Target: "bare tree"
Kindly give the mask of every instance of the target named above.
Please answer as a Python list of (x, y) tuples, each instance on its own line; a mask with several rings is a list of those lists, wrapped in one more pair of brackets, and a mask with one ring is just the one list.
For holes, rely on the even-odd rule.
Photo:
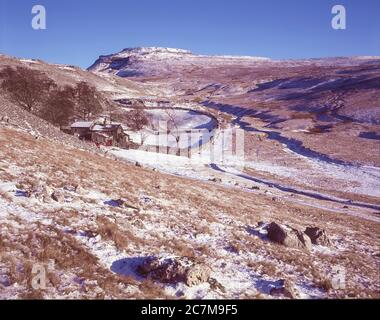
[(82, 81), (76, 85), (75, 90), (75, 96), (77, 104), (77, 112), (83, 120), (89, 120), (90, 116), (98, 113), (102, 111), (102, 103), (101, 105), (102, 98), (98, 92), (95, 87), (91, 86), (85, 82)]
[(55, 83), (42, 72), (23, 67), (18, 67), (15, 69), (8, 66), (0, 72), (0, 78), (3, 79), (1, 86), (2, 89), (9, 93), (10, 97), (14, 102), (30, 112), (36, 111), (37, 107), (45, 100), (47, 95), (51, 89), (56, 87)]
[(176, 116), (176, 110), (167, 108), (166, 110), (165, 108), (165, 115), (166, 113), (168, 119), (167, 124), (167, 132), (168, 134), (173, 136), (176, 142), (177, 150), (178, 148), (177, 153), (179, 153), (179, 145), (181, 137), (181, 134), (179, 126), (179, 121), (177, 117)]
[(75, 93), (74, 88), (67, 86), (62, 89), (57, 89), (51, 92), (44, 105), (40, 111), (40, 117), (56, 125), (61, 125), (59, 126), (67, 125), (70, 119), (74, 114), (75, 105), (74, 98)]
[(143, 129), (149, 125), (152, 121), (151, 117), (142, 109), (136, 109), (130, 111), (126, 114), (126, 118), (128, 127), (133, 131), (139, 132), (140, 134), (140, 140), (142, 146), (149, 135), (149, 133), (143, 130)]

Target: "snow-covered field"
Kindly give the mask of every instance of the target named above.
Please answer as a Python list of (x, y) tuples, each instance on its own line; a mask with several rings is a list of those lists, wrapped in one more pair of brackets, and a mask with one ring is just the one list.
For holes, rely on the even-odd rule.
[[(198, 148), (200, 145), (207, 144), (213, 136), (216, 125), (216, 121), (210, 117), (195, 111), (176, 109), (147, 109), (146, 112), (151, 119), (151, 127), (143, 129), (137, 132), (127, 130), (126, 132), (134, 143), (149, 146), (165, 146), (184, 149), (187, 148)], [(128, 108), (124, 108), (125, 110), (129, 110)]]

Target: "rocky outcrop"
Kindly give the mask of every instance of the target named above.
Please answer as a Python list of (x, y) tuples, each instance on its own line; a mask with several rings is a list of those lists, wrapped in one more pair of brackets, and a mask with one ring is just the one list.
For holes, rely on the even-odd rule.
[(183, 282), (187, 284), (185, 285), (192, 286), (197, 285), (208, 281), (210, 276), (211, 270), (210, 268), (202, 264), (198, 264), (186, 265), (180, 261), (172, 258), (166, 259), (160, 259), (156, 257), (152, 257), (147, 259), (139, 266), (137, 270), (141, 275), (150, 279), (164, 283), (173, 283)]
[(272, 222), (266, 227), (268, 239), (272, 241), (283, 245), (288, 247), (302, 249), (311, 250), (312, 246), (311, 239), (307, 235), (300, 231), (296, 229), (286, 225), (282, 225)]
[(307, 227), (304, 232), (311, 240), (312, 244), (324, 246), (329, 246), (331, 245), (331, 241), (328, 236), (325, 230), (317, 227)]

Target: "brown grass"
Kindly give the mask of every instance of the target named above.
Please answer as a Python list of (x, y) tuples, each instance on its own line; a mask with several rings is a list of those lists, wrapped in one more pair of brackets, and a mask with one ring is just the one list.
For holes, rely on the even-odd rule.
[[(122, 208), (116, 208), (109, 216), (92, 217), (92, 223), (86, 228), (95, 234), (100, 234), (102, 238), (113, 242), (118, 249), (127, 251), (132, 246), (153, 252), (170, 252), (180, 256), (187, 256), (193, 259), (215, 258), (219, 254), (206, 245), (198, 246), (181, 236), (181, 232), (212, 234), (211, 223), (221, 223), (218, 217), (221, 212), (226, 212), (233, 222), (225, 233), (226, 242), (236, 247), (238, 252), (259, 252), (269, 258), (264, 262), (258, 263), (250, 262), (252, 269), (259, 270), (274, 277), (283, 277), (279, 265), (288, 265), (294, 269), (294, 276), (309, 276), (315, 285), (322, 288), (328, 288), (328, 283), (324, 281), (325, 267), (337, 264), (344, 266), (351, 277), (357, 272), (372, 280), (368, 289), (364, 287), (365, 283), (354, 282), (342, 294), (363, 294), (378, 297), (378, 260), (372, 253), (357, 249), (356, 244), (362, 244), (373, 249), (379, 241), (379, 224), (358, 218), (282, 201), (271, 201), (271, 195), (248, 193), (238, 189), (228, 189), (218, 185), (188, 180), (155, 172), (116, 161), (85, 151), (70, 149), (45, 140), (36, 140), (23, 133), (7, 129), (0, 129), (0, 136), (7, 141), (8, 148), (0, 148), (0, 158), (10, 163), (16, 162), (20, 168), (39, 167), (39, 173), (44, 173), (52, 184), (58, 186), (77, 183), (85, 189), (92, 190), (96, 184), (105, 193), (111, 191), (121, 197), (128, 199), (128, 203), (138, 207), (141, 193), (155, 197), (161, 210), (162, 216), (154, 219), (144, 212), (137, 214)], [(96, 279), (103, 291), (119, 297), (124, 296), (117, 287), (118, 283), (125, 281), (127, 286), (136, 286), (132, 279), (119, 278), (101, 266), (93, 255), (70, 235), (60, 232), (58, 228), (35, 225), (33, 230), (19, 234), (10, 242), (1, 237), (0, 248), (9, 254), (12, 250), (22, 253), (24, 261), (38, 261), (45, 262), (51, 259), (57, 260), (57, 267), (63, 270), (75, 270), (75, 273), (87, 279)], [(245, 229), (237, 226), (254, 226), (259, 221), (270, 221), (285, 222), (302, 230), (309, 225), (322, 226), (330, 236), (338, 235), (343, 236), (347, 251), (338, 251), (333, 255), (319, 255), (291, 249), (264, 241), (248, 233)], [(166, 236), (150, 231), (154, 241), (139, 237), (135, 234), (136, 230), (142, 231), (146, 222), (159, 223), (179, 234), (178, 238), (170, 239)], [(55, 223), (64, 226), (80, 222), (82, 213), (68, 210), (45, 212)], [(42, 181), (27, 170), (25, 177), (19, 179), (25, 187)], [(23, 155), (24, 151), (39, 155), (33, 159)], [(141, 295), (148, 295), (150, 289), (146, 288)], [(91, 201), (83, 194), (82, 199), (86, 202)], [(355, 230), (355, 234), (346, 233)], [(121, 214), (124, 218), (116, 219)], [(17, 263), (9, 261), (9, 265)]]
[(120, 230), (119, 226), (108, 218), (102, 216), (98, 216), (96, 220), (98, 228), (95, 232), (101, 235), (103, 239), (109, 240), (114, 242), (116, 247), (120, 250), (126, 250), (132, 244), (138, 246), (144, 244), (144, 240), (137, 237), (133, 233), (133, 231), (126, 229)]

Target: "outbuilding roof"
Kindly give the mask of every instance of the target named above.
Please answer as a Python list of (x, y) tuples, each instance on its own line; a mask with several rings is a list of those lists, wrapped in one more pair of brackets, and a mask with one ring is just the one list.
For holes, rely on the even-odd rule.
[(111, 124), (104, 124), (106, 125), (100, 124), (95, 124), (92, 129), (92, 131), (100, 131), (109, 130), (113, 130), (118, 127), (121, 126), (119, 123), (113, 123)]
[(78, 121), (80, 122), (76, 122), (71, 125), (71, 128), (90, 128), (92, 126), (93, 122), (91, 121)]

